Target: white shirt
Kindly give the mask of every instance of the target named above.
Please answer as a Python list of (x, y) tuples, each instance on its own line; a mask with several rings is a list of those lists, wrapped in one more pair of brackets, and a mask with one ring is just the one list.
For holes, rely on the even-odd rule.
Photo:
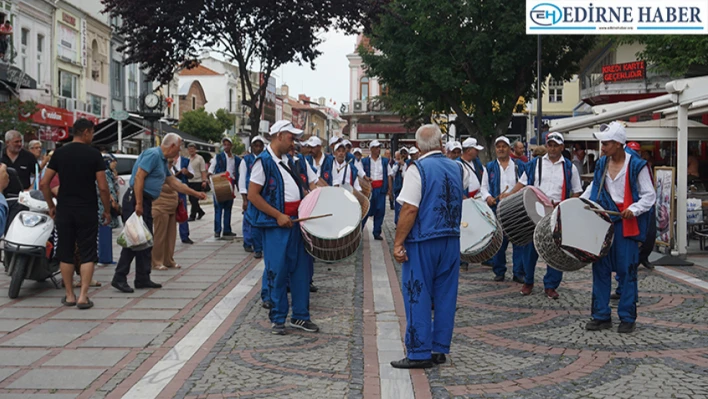
[[(495, 161), (498, 163), (500, 172), (500, 194), (504, 193), (505, 187), (507, 193), (510, 193), (513, 189), (517, 182), (517, 164), (510, 158), (506, 170), (502, 165), (498, 159)], [(489, 178), (485, 167), (485, 173), (484, 173), (480, 191), (482, 199), (486, 201), (487, 198), (491, 197), (489, 183)]]
[[(295, 202), (300, 201), (300, 192), (297, 183), (283, 165), (283, 164), (288, 165), (288, 158), (286, 154), (283, 154), (279, 159), (274, 153), (270, 145), (268, 145), (267, 149), (278, 166), (281, 175), (284, 183), (284, 198), (285, 202)], [(250, 181), (261, 186), (265, 186), (265, 174), (260, 159), (257, 159), (252, 168)]]
[(242, 161), (239, 168), (239, 177), (238, 186), (240, 194), (247, 194), (248, 190), (248, 186), (246, 180), (247, 170), (248, 168), (246, 163), (244, 159)]
[[(562, 194), (564, 181), (564, 170), (563, 166), (564, 160), (562, 156), (555, 163), (550, 160), (548, 154), (545, 154), (539, 162), (542, 162), (542, 173), (540, 185), (539, 186), (538, 163), (535, 172), (534, 186), (538, 187), (548, 198), (555, 202), (560, 202), (562, 198)], [(579, 174), (577, 169), (573, 164), (571, 178), (571, 193), (582, 193), (582, 187)], [(525, 171), (519, 180), (522, 185), (528, 185), (528, 178)]]
[[(465, 186), (468, 194), (469, 193), (479, 190), (481, 191), (482, 182), (480, 182), (476, 174), (476, 169), (474, 163), (461, 159), (464, 168), (468, 170), (469, 174), (468, 178), (466, 181)], [(483, 165), (483, 180), (487, 173), (486, 169)]]
[[(332, 170), (332, 182), (333, 186), (337, 186), (341, 185), (343, 180), (347, 185), (351, 182), (350, 178), (352, 170), (352, 166), (346, 162), (341, 164), (335, 159), (333, 163)], [(357, 179), (355, 177), (353, 186), (356, 190), (361, 191), (361, 187)]]
[[(226, 159), (227, 161), (226, 173), (227, 171), (231, 177), (235, 177), (236, 175), (235, 162), (235, 158), (233, 154), (229, 157), (227, 153)], [(210, 174), (214, 174), (215, 169), (217, 161), (216, 160), (216, 156), (211, 163), (209, 167), (208, 173)]]
[(366, 176), (364, 171), (363, 162), (362, 164), (361, 160), (356, 160), (356, 157), (355, 160), (353, 162), (354, 165), (357, 169), (357, 173), (358, 177), (364, 178)]
[(380, 181), (384, 179), (382, 160), (380, 156), (379, 158), (375, 160), (372, 158), (370, 158), (370, 177), (372, 181)]
[(389, 176), (391, 176), (395, 177), (396, 173), (401, 169), (402, 175), (405, 175), (405, 172), (407, 168), (407, 165), (404, 164), (402, 168), (399, 164), (400, 163), (395, 163), (390, 169)]
[[(633, 204), (628, 208), (637, 216), (649, 211), (655, 202), (656, 196), (653, 183), (648, 170), (645, 166), (640, 172), (638, 178), (638, 183), (639, 201)], [(608, 169), (605, 179), (605, 188), (615, 203), (624, 203), (624, 194), (626, 178), (626, 172), (630, 162), (631, 154), (625, 155), (625, 163), (623, 167), (614, 179), (611, 178)], [(592, 182), (587, 188), (581, 197), (589, 199), (591, 195), (594, 182)]]
[[(422, 185), (420, 173), (415, 164), (411, 163), (408, 167), (401, 191), (396, 201), (402, 205), (407, 203), (416, 207), (419, 207), (422, 196)], [(463, 182), (469, 180), (469, 171), (461, 165), (460, 166), (463, 170)], [(431, 151), (421, 156), (419, 160), (431, 155), (437, 154), (441, 154), (441, 151)]]
[(326, 156), (324, 152), (322, 152), (320, 158), (318, 159), (313, 156), (313, 168), (319, 177), (321, 177), (321, 168), (324, 161), (325, 157)]

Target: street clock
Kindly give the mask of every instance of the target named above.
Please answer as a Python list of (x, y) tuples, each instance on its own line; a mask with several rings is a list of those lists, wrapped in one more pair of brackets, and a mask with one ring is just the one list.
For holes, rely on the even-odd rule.
[(155, 94), (154, 93), (150, 93), (145, 96), (144, 100), (144, 104), (148, 109), (153, 110), (157, 108), (160, 102), (160, 98)]

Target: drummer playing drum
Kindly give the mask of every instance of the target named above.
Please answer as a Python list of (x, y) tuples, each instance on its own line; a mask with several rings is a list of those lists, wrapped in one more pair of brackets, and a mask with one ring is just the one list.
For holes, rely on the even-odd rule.
[[(546, 148), (548, 153), (542, 157), (535, 158), (527, 164), (526, 171), (514, 188), (512, 193), (516, 193), (527, 185), (538, 187), (550, 200), (557, 204), (566, 199), (580, 196), (582, 189), (579, 173), (570, 160), (561, 156), (564, 149), (564, 139), (561, 133), (550, 133), (547, 137)], [(539, 257), (533, 242), (525, 247), (524, 263), (525, 275), (521, 295), (530, 295), (533, 289), (536, 263)], [(563, 273), (551, 267), (547, 267), (544, 282), (545, 293), (548, 298), (555, 299), (559, 298), (557, 291), (562, 279)]]
[(621, 216), (611, 216), (614, 226), (614, 239), (608, 255), (593, 265), (592, 320), (585, 326), (589, 332), (612, 328), (610, 302), (612, 270), (617, 273), (622, 292), (618, 306), (618, 315), (620, 319), (618, 333), (630, 333), (635, 330), (636, 314), (636, 304), (638, 297), (637, 270), (639, 262), (639, 243), (644, 241), (650, 219), (649, 211), (655, 202), (656, 196), (646, 161), (628, 151), (623, 149), (626, 139), (625, 127), (617, 121), (607, 125), (603, 125), (599, 133), (595, 133), (595, 137), (602, 142), (602, 151), (605, 155), (596, 164), (593, 181), (582, 196), (596, 202), (607, 210), (621, 212)]

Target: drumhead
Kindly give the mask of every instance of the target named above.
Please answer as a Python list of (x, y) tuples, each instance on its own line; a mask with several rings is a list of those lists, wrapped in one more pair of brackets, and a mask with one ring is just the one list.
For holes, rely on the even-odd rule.
[(575, 248), (589, 253), (595, 256), (600, 256), (606, 245), (605, 243), (608, 232), (612, 227), (612, 223), (601, 215), (595, 212), (585, 209), (586, 206), (592, 205), (600, 209), (602, 209), (599, 205), (589, 200), (577, 198), (572, 198), (564, 201), (554, 210), (551, 219), (551, 226), (557, 226), (558, 216), (560, 213), (561, 228), (561, 245), (565, 247)]
[(311, 214), (313, 216), (328, 214), (333, 216), (324, 218), (306, 221), (301, 223), (301, 227), (310, 234), (317, 237), (325, 239), (334, 239), (341, 238), (352, 232), (359, 226), (361, 218), (361, 206), (355, 196), (350, 192), (342, 188), (336, 187), (319, 187), (319, 196)]
[(546, 205), (542, 201), (534, 188), (535, 187), (528, 187), (523, 190), (523, 199), (524, 207), (529, 218), (536, 224), (545, 216), (551, 212), (553, 208)]
[(460, 249), (461, 253), (472, 252), (487, 245), (493, 238), (494, 234), (497, 230), (497, 223), (494, 213), (483, 200), (467, 199), (463, 201), (462, 212), (462, 222), (467, 223), (467, 227), (460, 226)]

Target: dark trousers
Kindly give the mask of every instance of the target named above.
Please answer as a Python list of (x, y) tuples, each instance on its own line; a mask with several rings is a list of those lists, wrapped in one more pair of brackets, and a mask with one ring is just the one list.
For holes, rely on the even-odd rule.
[[(188, 222), (184, 222), (179, 224), (179, 233), (181, 241), (185, 241), (185, 240), (189, 239), (190, 232), (189, 231), (189, 226)], [(181, 201), (183, 201), (185, 212), (187, 212), (186, 195), (178, 192), (178, 196)]]
[[(146, 283), (150, 281), (151, 265), (152, 247), (138, 252), (128, 248), (122, 248), (120, 256), (113, 279), (113, 281), (120, 282), (127, 282), (127, 277), (130, 271), (130, 266), (134, 258), (136, 263), (135, 270), (136, 268), (135, 282)], [(122, 208), (122, 219), (124, 224), (135, 211), (135, 198), (133, 194), (133, 190), (129, 189), (123, 197)], [(143, 220), (152, 234), (153, 231), (152, 202), (151, 197), (143, 192)]]
[[(204, 212), (200, 206), (198, 197), (189, 196), (189, 201), (191, 205), (190, 218), (196, 218), (199, 214)], [(188, 186), (194, 190), (199, 192), (203, 191), (202, 188), (201, 183), (188, 183)]]

